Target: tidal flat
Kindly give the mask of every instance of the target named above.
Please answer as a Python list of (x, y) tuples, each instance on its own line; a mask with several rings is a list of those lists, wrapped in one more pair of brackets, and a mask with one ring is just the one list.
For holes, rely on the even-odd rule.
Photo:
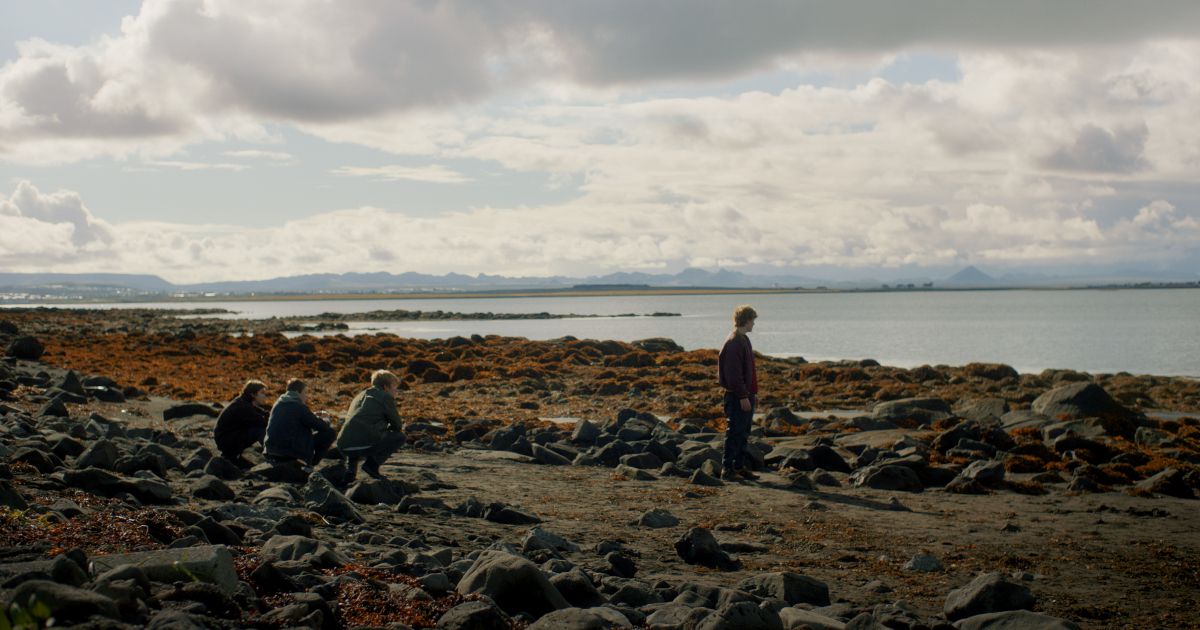
[[(0, 586), (5, 604), (44, 600), (63, 623), (107, 619), (110, 627), (356, 627), (546, 627), (983, 628), (1006, 622), (1050, 628), (1195, 627), (1200, 582), (1200, 383), (1192, 378), (1050, 370), (1026, 375), (998, 362), (894, 368), (871, 361), (807, 362), (800, 358), (758, 357), (763, 394), (750, 450), (759, 480), (731, 482), (716, 478), (723, 429), (713, 350), (685, 350), (666, 338), (626, 342), (566, 338), (544, 341), (488, 336), (422, 340), (383, 335), (286, 337), (259, 321), (182, 319), (160, 311), (28, 310), (0, 313), (0, 341), (9, 355), (0, 366), (0, 504)], [(211, 440), (213, 417), (249, 377), (263, 379), (278, 394), (287, 378), (304, 378), (314, 393), (313, 407), (338, 416), (376, 368), (394, 370), (405, 382), (397, 404), (410, 442), (383, 469), (389, 479), (339, 487), (321, 474), (339, 465), (331, 458), (310, 476), (251, 457), (258, 466), (244, 473), (217, 456)], [(187, 550), (198, 561), (185, 572), (166, 570)]]

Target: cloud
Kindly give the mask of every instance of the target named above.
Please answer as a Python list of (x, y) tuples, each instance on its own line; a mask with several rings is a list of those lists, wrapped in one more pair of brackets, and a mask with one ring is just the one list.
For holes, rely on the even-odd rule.
[[(267, 123), (333, 124), (477, 103), (537, 86), (609, 87), (720, 80), (778, 67), (804, 68), (828, 59), (861, 58), (864, 68), (895, 52), (918, 47), (958, 52), (1036, 48), (1060, 50), (1081, 46), (1108, 49), (1150, 40), (1193, 38), (1200, 29), (1200, 5), (1188, 0), (1156, 1), (1152, 10), (1121, 0), (1059, 0), (1049, 5), (1037, 2), (855, 0), (827, 3), (769, 0), (758, 2), (668, 0), (647, 6), (644, 2), (565, 3), (549, 0), (461, 0), (403, 3), (375, 0), (347, 4), (310, 0), (247, 3), (230, 0), (146, 0), (137, 15), (124, 19), (120, 33), (84, 46), (62, 46), (39, 40), (20, 42), (17, 58), (0, 69), (0, 130), (8, 156), (23, 161), (68, 161), (96, 154), (166, 154), (197, 140), (262, 136)], [(1111, 93), (1127, 98), (1157, 93), (1135, 73), (1112, 80)]]
[(144, 163), (151, 167), (158, 167), (176, 169), (186, 171), (209, 170), (238, 171), (247, 170), (248, 166), (244, 164), (211, 162), (184, 161), (182, 160), (149, 160)]
[[(112, 229), (108, 224), (95, 218), (76, 192), (66, 191), (44, 194), (28, 181), (20, 181), (11, 197), (5, 199), (0, 196), (0, 218), (4, 218), (7, 225), (4, 233), (12, 238), (5, 245), (4, 251), (11, 254), (27, 253), (36, 254), (66, 249), (51, 246), (56, 243), (61, 245), (65, 239), (76, 249), (91, 249), (112, 243), (114, 239)], [(29, 240), (22, 245), (23, 238)]]
[(223, 155), (230, 157), (252, 160), (261, 160), (273, 162), (289, 162), (295, 159), (291, 153), (279, 151), (248, 150), (223, 151)]
[(1071, 145), (1059, 148), (1042, 160), (1041, 164), (1048, 168), (1075, 171), (1085, 171), (1105, 173), (1129, 173), (1141, 170), (1148, 166), (1143, 156), (1148, 130), (1145, 124), (1128, 127), (1112, 131), (1087, 123), (1078, 133)]
[(441, 165), (434, 164), (422, 167), (410, 167), (399, 165), (388, 165), (377, 167), (342, 166), (332, 170), (332, 174), (345, 177), (364, 177), (371, 178), (377, 181), (389, 181), (406, 180), (430, 183), (453, 184), (469, 182), (473, 180), (462, 173)]
[[(855, 212), (851, 206), (825, 206), (812, 213), (781, 204), (762, 209), (693, 200), (612, 204), (586, 197), (559, 204), (535, 207), (481, 208), (427, 218), (375, 207), (337, 210), (258, 229), (227, 225), (133, 222), (109, 226), (87, 214), (84, 218), (108, 230), (108, 239), (78, 242), (72, 219), (50, 213), (18, 214), (12, 201), (0, 205), (0, 261), (11, 271), (70, 271), (154, 272), (176, 282), (259, 278), (321, 272), (405, 271), (478, 273), (482, 271), (512, 275), (584, 275), (610, 271), (614, 268), (651, 270), (692, 265), (719, 265), (732, 268), (833, 266), (866, 269), (984, 262), (1001, 266), (1078, 262), (1177, 261), (1198, 254), (1200, 218), (1160, 200), (1139, 208), (1132, 217), (1105, 228), (1082, 208), (1027, 212), (1015, 207), (975, 204), (870, 208)], [(44, 194), (23, 182), (14, 196), (25, 206), (39, 203), (86, 209), (73, 193)]]

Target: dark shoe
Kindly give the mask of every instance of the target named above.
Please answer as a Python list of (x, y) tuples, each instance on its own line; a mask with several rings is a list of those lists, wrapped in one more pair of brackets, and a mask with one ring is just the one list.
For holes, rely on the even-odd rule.
[(758, 475), (747, 469), (743, 469), (736, 472), (741, 479), (749, 481), (755, 481), (759, 479)]
[(373, 465), (368, 461), (363, 467), (363, 471), (369, 476), (374, 479), (381, 480), (386, 479), (386, 478), (381, 471), (379, 465)]
[(239, 455), (231, 460), (234, 465), (243, 471), (248, 470), (255, 465), (250, 461), (241, 455)]
[(732, 469), (724, 469), (721, 473), (719, 478), (723, 480), (730, 481), (737, 480), (738, 476), (736, 471)]

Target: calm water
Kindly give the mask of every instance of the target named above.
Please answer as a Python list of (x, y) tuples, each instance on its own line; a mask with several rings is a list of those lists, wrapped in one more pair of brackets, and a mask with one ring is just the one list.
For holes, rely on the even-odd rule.
[(437, 338), (478, 333), (545, 339), (566, 336), (630, 341), (650, 337), (669, 337), (688, 349), (718, 346), (729, 329), (732, 309), (740, 303), (752, 303), (761, 315), (752, 337), (756, 350), (773, 355), (799, 355), (811, 360), (874, 358), (885, 364), (908, 367), (924, 364), (962, 364), (973, 361), (1004, 362), (1026, 373), (1051, 367), (1106, 372), (1200, 376), (1200, 290), (1121, 290), (846, 293), (816, 294), (359, 300), (178, 303), (89, 305), (95, 307), (226, 308), (248, 318), (391, 309), (479, 312), (609, 314), (667, 312), (681, 313), (683, 317), (491, 321), (399, 322), (350, 322), (351, 333), (389, 332), (411, 337)]

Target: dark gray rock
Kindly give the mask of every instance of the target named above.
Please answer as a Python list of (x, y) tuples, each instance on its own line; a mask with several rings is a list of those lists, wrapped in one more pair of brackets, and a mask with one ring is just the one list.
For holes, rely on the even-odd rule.
[(1032, 608), (1036, 601), (1029, 589), (1024, 586), (1010, 581), (998, 573), (987, 573), (979, 576), (963, 587), (951, 591), (944, 604), (943, 611), (947, 619), (954, 621), (981, 614)]
[(361, 523), (366, 520), (350, 500), (340, 492), (326, 479), (319, 475), (311, 475), (307, 482), (299, 491), (302, 498), (313, 510), (327, 517), (332, 517), (355, 523)]
[(533, 527), (528, 532), (522, 542), (522, 553), (527, 554), (537, 550), (546, 550), (557, 552), (570, 553), (579, 551), (579, 546), (558, 535), (538, 527)]
[(228, 594), (237, 590), (238, 580), (231, 553), (225, 546), (213, 545), (176, 549), (170, 549), (93, 557), (91, 563), (92, 574), (101, 574), (124, 565), (132, 565), (142, 570), (149, 579), (160, 582), (191, 581), (196, 580), (215, 584)]
[(904, 570), (918, 572), (931, 572), (940, 571), (943, 567), (939, 559), (935, 556), (928, 554), (915, 554), (903, 567)]
[(587, 608), (606, 604), (606, 600), (589, 577), (581, 570), (577, 568), (552, 576), (549, 580), (572, 607)]
[(647, 617), (646, 622), (647, 627), (656, 630), (689, 630), (695, 627), (713, 611), (709, 608), (701, 607), (694, 607), (679, 603), (672, 602), (655, 608)]
[(483, 518), (489, 521), (503, 524), (518, 525), (529, 525), (541, 523), (541, 519), (535, 515), (512, 506), (500, 503), (493, 503), (486, 508), (483, 514)]
[(725, 571), (737, 570), (740, 566), (739, 562), (729, 556), (721, 547), (710, 531), (703, 528), (696, 527), (689, 530), (673, 543), (678, 556), (688, 564), (694, 564)]
[(278, 562), (296, 560), (305, 562), (315, 568), (334, 568), (348, 564), (352, 561), (348, 556), (336, 550), (326, 543), (315, 539), (297, 535), (291, 536), (277, 535), (270, 538), (259, 550), (259, 555), (266, 560)]
[(365, 479), (351, 487), (347, 493), (348, 498), (356, 503), (370, 505), (379, 504), (394, 505), (400, 503), (404, 495), (396, 490), (390, 480), (382, 479)]
[(164, 421), (169, 421), (174, 419), (183, 418), (199, 415), (203, 415), (214, 418), (218, 416), (220, 410), (209, 405), (201, 403), (183, 403), (165, 408), (162, 413)]
[(195, 482), (192, 486), (192, 494), (196, 498), (219, 501), (229, 501), (235, 499), (237, 495), (230, 487), (217, 477), (206, 475)]
[(696, 469), (689, 479), (689, 483), (696, 485), (710, 487), (718, 487), (724, 485), (723, 481), (707, 473), (701, 469)]
[(483, 551), (459, 581), (457, 592), (464, 595), (475, 594), (489, 596), (502, 610), (511, 615), (525, 613), (536, 619), (550, 612), (567, 608), (569, 604), (538, 568), (527, 559), (501, 551)]
[(680, 520), (666, 509), (656, 508), (643, 513), (636, 522), (637, 525), (650, 528), (662, 528), (673, 527), (679, 524)]
[(999, 419), (1009, 412), (1008, 402), (1004, 398), (990, 397), (960, 401), (954, 410), (957, 415), (967, 420), (984, 421), (994, 421)]
[(1136, 486), (1139, 490), (1186, 499), (1194, 498), (1194, 492), (1187, 480), (1185, 471), (1173, 468), (1167, 468), (1152, 476), (1137, 483)]
[(977, 615), (963, 619), (954, 625), (959, 630), (1080, 630), (1080, 626), (1072, 622), (1047, 615), (1023, 610), (1017, 610)]
[(0, 505), (8, 508), (12, 510), (21, 511), (28, 509), (29, 505), (23, 496), (10, 484), (6, 481), (0, 479)]
[(309, 476), (299, 462), (284, 462), (278, 463), (267, 461), (259, 464), (251, 468), (249, 472), (272, 482), (300, 484), (305, 483)]
[(853, 484), (858, 487), (866, 487), (883, 490), (917, 492), (921, 491), (923, 486), (916, 472), (907, 466), (883, 464), (885, 465), (875, 465), (855, 472), (850, 479)]
[(741, 590), (763, 598), (773, 598), (785, 601), (790, 606), (802, 603), (818, 606), (828, 606), (830, 603), (828, 586), (824, 582), (799, 574), (788, 572), (780, 572), (755, 575), (741, 581), (737, 587)]
[(224, 480), (235, 480), (240, 478), (243, 474), (241, 469), (233, 462), (223, 457), (218, 456), (210, 459), (204, 464), (203, 469), (204, 473), (218, 478)]
[(1053, 418), (1081, 419), (1086, 418), (1098, 418), (1109, 435), (1133, 439), (1139, 423), (1139, 416), (1116, 401), (1100, 386), (1090, 382), (1078, 382), (1051, 389), (1034, 400), (1031, 406), (1032, 411)]
[(764, 608), (753, 602), (747, 601), (742, 601), (723, 606), (706, 617), (696, 626), (697, 630), (783, 630), (782, 621), (779, 614), (769, 608)]
[(578, 444), (594, 444), (597, 439), (601, 436), (601, 430), (593, 423), (585, 419), (581, 419), (576, 424), (571, 437), (571, 441)]
[(19, 359), (33, 361), (39, 360), (45, 350), (44, 346), (36, 337), (30, 336), (21, 336), (13, 340), (8, 346), (7, 351), (7, 355)]
[(1003, 462), (992, 460), (982, 460), (973, 462), (964, 469), (961, 474), (964, 478), (977, 481), (985, 485), (996, 484), (1003, 481), (1005, 477), (1005, 470)]
[(71, 415), (65, 404), (65, 397), (60, 395), (54, 397), (43, 406), (36, 414), (39, 417), (47, 417), (66, 418)]
[(886, 420), (899, 424), (914, 422), (920, 425), (926, 425), (954, 416), (950, 407), (945, 401), (938, 398), (908, 398), (878, 403), (873, 410), (874, 418)]
[(533, 458), (538, 462), (545, 465), (560, 466), (567, 466), (571, 464), (571, 460), (560, 454), (539, 444), (534, 444), (531, 446)]
[(506, 614), (491, 602), (485, 601), (467, 601), (450, 609), (438, 619), (436, 627), (441, 630), (507, 630), (512, 627), (512, 622)]
[[(84, 622), (93, 615), (115, 619), (120, 619), (118, 606), (112, 599), (93, 592), (64, 584), (42, 580), (28, 580), (7, 593), (4, 603), (4, 610), (9, 611), (13, 617), (18, 617), (16, 607), (37, 619), (42, 617), (38, 608), (42, 607), (55, 619), (56, 625), (67, 625)], [(31, 607), (30, 602), (36, 602)]]
[(632, 628), (632, 623), (618, 611), (612, 608), (602, 607), (588, 609), (576, 608), (569, 608), (549, 613), (534, 623), (528, 626), (528, 630), (606, 630), (620, 628)]

